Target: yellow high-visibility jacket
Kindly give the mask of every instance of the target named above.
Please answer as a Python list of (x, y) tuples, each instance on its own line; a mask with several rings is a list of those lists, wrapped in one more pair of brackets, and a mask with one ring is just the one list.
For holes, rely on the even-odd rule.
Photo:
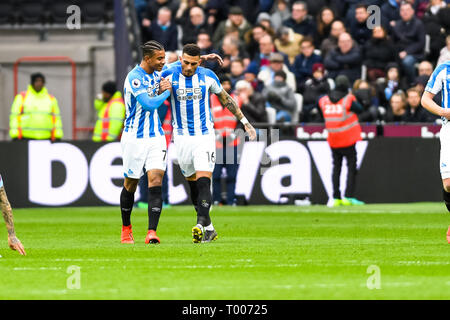
[(118, 139), (121, 133), (125, 116), (125, 107), (123, 99), (120, 91), (116, 91), (109, 101), (105, 102), (101, 100), (96, 99), (94, 103), (95, 108), (98, 110), (98, 119), (95, 126), (93, 136), (93, 141), (99, 142), (100, 141), (114, 141)]
[(45, 87), (40, 92), (36, 92), (30, 84), (27, 90), (18, 94), (15, 98), (11, 108), (10, 123), (10, 134), (11, 138), (42, 139), (61, 139), (63, 136), (62, 123), (60, 115), (60, 110), (56, 98), (52, 95), (50, 95)]

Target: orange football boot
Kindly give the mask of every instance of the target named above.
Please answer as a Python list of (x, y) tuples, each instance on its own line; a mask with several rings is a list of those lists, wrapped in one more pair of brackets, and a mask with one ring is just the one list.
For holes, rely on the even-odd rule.
[(447, 240), (450, 245), (450, 226), (447, 232)]
[(158, 236), (156, 235), (156, 231), (154, 230), (149, 230), (145, 239), (145, 243), (148, 244), (159, 244), (160, 242), (160, 240)]
[(132, 232), (132, 226), (130, 225), (128, 226), (122, 226), (121, 239), (121, 243), (130, 244), (134, 244), (134, 240)]

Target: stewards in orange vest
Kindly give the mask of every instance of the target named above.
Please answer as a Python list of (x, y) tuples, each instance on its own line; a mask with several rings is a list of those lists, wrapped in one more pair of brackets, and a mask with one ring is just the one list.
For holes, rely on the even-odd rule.
[[(235, 131), (238, 121), (234, 115), (226, 108), (222, 106), (216, 95), (211, 95), (211, 107), (216, 136), (216, 162), (213, 174), (213, 200), (216, 205), (223, 202), (221, 192), (221, 179), (223, 168), (226, 168), (226, 177), (227, 191), (226, 204), (231, 205), (235, 204), (235, 189), (238, 166), (237, 159), (237, 147), (241, 140), (236, 136)], [(220, 79), (223, 87), (237, 103), (240, 108), (242, 103), (238, 97), (231, 93), (231, 79), (225, 76)]]
[[(361, 140), (361, 128), (356, 113), (360, 113), (363, 109), (361, 105), (356, 100), (355, 96), (349, 93), (350, 82), (346, 76), (338, 76), (336, 79), (336, 88), (330, 94), (319, 99), (319, 105), (325, 121), (325, 126), (328, 132), (328, 142), (332, 151), (333, 161), (333, 172), (332, 176), (333, 186), (333, 206), (348, 205), (360, 205), (365, 203), (354, 198), (355, 186), (357, 171), (357, 157), (355, 145), (357, 141)], [(348, 167), (347, 184), (345, 192), (345, 197), (341, 198), (340, 187), (340, 177), (343, 157), (346, 157)]]

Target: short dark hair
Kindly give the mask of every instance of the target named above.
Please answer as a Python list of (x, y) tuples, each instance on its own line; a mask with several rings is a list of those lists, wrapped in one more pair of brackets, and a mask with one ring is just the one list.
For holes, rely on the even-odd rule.
[(183, 48), (182, 54), (186, 54), (185, 53), (190, 56), (200, 56), (201, 50), (199, 46), (191, 43), (192, 44), (186, 44)]
[(220, 74), (219, 79), (220, 82), (222, 83), (226, 82), (230, 82), (231, 84), (231, 80), (230, 77), (225, 74)]
[(362, 9), (360, 8), (367, 10), (368, 6), (366, 4), (362, 3), (358, 3), (355, 8), (355, 10), (358, 9)]
[(142, 45), (141, 47), (143, 56), (149, 55), (148, 56), (152, 57), (155, 51), (159, 51), (164, 50), (164, 48), (162, 44), (157, 41), (153, 40), (151, 40)]
[(42, 73), (38, 72), (39, 73), (35, 73), (31, 74), (30, 78), (31, 84), (34, 84), (35, 81), (40, 78), (45, 84), (45, 77)]
[(102, 90), (106, 92), (111, 94), (112, 96), (117, 90), (116, 83), (113, 81), (106, 81), (102, 86)]

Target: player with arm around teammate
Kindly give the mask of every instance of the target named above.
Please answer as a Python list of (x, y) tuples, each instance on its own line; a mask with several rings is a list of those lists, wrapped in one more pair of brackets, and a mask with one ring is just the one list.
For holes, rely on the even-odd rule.
[(236, 103), (222, 87), (215, 73), (209, 69), (201, 67), (200, 48), (194, 44), (188, 44), (184, 46), (180, 62), (174, 64), (162, 72), (162, 76), (172, 83), (171, 100), (174, 142), (177, 152), (178, 161), (182, 172), (189, 184), (191, 192), (191, 199), (197, 212), (197, 224), (192, 228), (193, 242), (197, 243), (214, 241), (217, 237), (217, 233), (213, 227), (209, 213), (212, 200), (211, 191), (211, 179), (215, 161), (215, 134), (210, 107), (209, 97), (210, 93), (216, 94), (221, 104), (230, 110), (243, 125), (251, 140), (256, 139), (256, 131), (244, 116)]
[[(161, 243), (156, 233), (162, 208), (162, 181), (166, 168), (166, 143), (164, 133), (156, 110), (170, 95), (171, 86), (169, 82), (161, 78), (159, 72), (163, 69), (165, 62), (165, 51), (163, 46), (156, 41), (148, 41), (142, 46), (143, 56), (141, 63), (128, 73), (124, 85), (124, 97), (126, 109), (126, 114), (121, 142), (124, 176), (124, 185), (120, 197), (120, 205), (122, 217), (122, 225), (121, 243), (135, 243), (132, 233), (131, 214), (134, 202), (134, 196), (140, 177), (145, 173), (148, 177), (148, 232), (144, 243)], [(158, 95), (159, 91), (163, 92)]]
[(9, 246), (12, 250), (16, 250), (22, 255), (27, 255), (22, 244), (18, 238), (16, 237), (13, 218), (12, 210), (4, 187), (3, 182), (1, 175), (0, 176), (0, 205), (2, 213), (8, 232), (8, 242)]
[[(443, 192), (444, 202), (449, 212), (450, 210), (450, 122), (449, 124), (450, 116), (450, 61), (446, 61), (436, 67), (429, 79), (421, 100), (423, 107), (432, 113), (442, 117), (442, 127), (440, 131), (440, 142), (441, 146), (440, 153), (440, 170), (443, 186)], [(442, 98), (441, 107), (433, 101), (433, 97), (441, 91)], [(450, 226), (447, 232), (447, 240), (450, 244)]]

